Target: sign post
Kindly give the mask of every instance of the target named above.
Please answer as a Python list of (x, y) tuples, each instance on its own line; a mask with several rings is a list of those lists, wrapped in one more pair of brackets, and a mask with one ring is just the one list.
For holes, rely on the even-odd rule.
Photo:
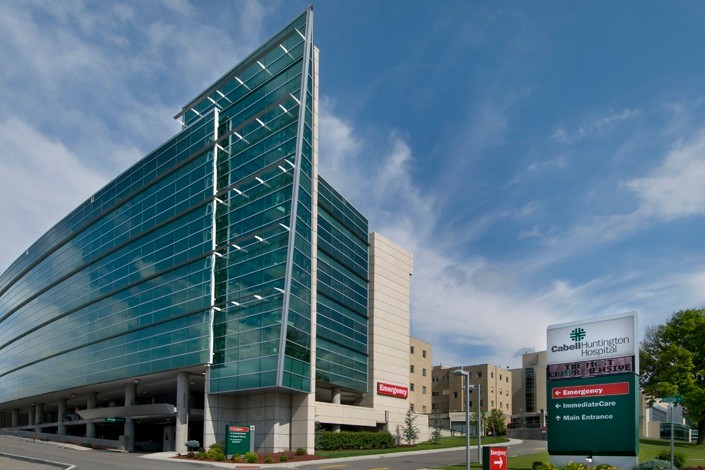
[(638, 369), (638, 334), (636, 313), (627, 313), (598, 319), (552, 325), (547, 328), (547, 403), (548, 407), (547, 428), (548, 450), (552, 463), (559, 466), (570, 462), (588, 461), (595, 465), (606, 463), (619, 468), (630, 468), (637, 464), (638, 450)]
[(672, 405), (670, 408), (670, 458), (671, 466), (673, 469), (674, 463), (674, 415), (675, 407), (679, 405), (683, 400), (682, 396), (671, 396), (660, 399), (661, 401), (667, 403), (671, 403)]

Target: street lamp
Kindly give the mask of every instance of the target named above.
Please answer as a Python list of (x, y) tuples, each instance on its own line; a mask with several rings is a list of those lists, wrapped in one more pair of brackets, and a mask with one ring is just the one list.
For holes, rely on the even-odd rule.
[(453, 375), (460, 376), (465, 376), (465, 405), (466, 425), (465, 429), (466, 437), (466, 470), (470, 470), (470, 438), (469, 429), (470, 425), (469, 410), (469, 391), (470, 387), (469, 380), (469, 372), (462, 369), (457, 369), (453, 371)]
[(482, 463), (481, 439), (482, 430), (481, 417), (481, 406), (480, 408), (481, 400), (481, 384), (477, 384), (472, 388), (476, 388), (478, 393), (477, 400), (477, 409), (478, 431), (478, 463)]

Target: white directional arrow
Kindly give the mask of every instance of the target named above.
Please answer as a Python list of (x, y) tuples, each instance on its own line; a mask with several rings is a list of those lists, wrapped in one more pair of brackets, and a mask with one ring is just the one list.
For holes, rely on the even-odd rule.
[(496, 465), (498, 464), (501, 467), (503, 463), (503, 460), (500, 455), (499, 460), (494, 461), (493, 463)]
[(560, 390), (556, 390), (554, 393), (555, 396), (559, 396), (561, 395), (561, 391)]
[(559, 421), (561, 420), (561, 417), (560, 416), (556, 416), (556, 420)]
[(561, 408), (561, 404), (556, 404), (555, 407), (556, 409), (560, 409)]

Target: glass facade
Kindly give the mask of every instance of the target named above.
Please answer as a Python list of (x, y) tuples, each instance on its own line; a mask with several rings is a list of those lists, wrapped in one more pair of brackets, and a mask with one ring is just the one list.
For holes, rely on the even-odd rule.
[[(310, 393), (312, 353), (317, 355), (319, 381), (364, 392), (367, 388), (367, 220), (314, 172), (314, 50), (312, 40), (312, 10), (308, 10), (184, 107), (178, 115), (185, 129), (103, 188), (46, 233), (0, 276), (0, 403), (79, 386), (210, 364), (209, 394), (274, 387)], [(318, 258), (318, 286), (313, 306), (312, 257)], [(318, 253), (314, 251), (314, 211), (318, 214)], [(317, 321), (317, 351), (312, 351), (312, 322)], [(315, 187), (319, 189), (318, 206), (313, 205)]]
[(367, 241), (368, 221), (324, 180), (319, 177), (318, 210), (318, 257), (316, 379), (321, 381), (363, 392), (367, 391), (368, 284), (368, 246)]

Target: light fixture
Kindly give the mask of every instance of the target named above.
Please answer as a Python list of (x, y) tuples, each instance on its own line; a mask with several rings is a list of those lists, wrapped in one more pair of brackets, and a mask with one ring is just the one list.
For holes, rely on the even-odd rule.
[(134, 378), (133, 383), (136, 384), (140, 383), (140, 380), (139, 379), (135, 379)]
[(240, 303), (233, 300), (232, 300), (229, 302), (235, 306), (240, 306)]

